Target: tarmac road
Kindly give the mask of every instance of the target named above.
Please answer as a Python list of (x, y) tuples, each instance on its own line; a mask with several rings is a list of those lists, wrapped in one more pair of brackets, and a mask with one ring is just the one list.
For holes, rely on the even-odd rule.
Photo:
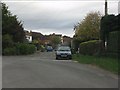
[(2, 59), (2, 88), (118, 88), (118, 76), (111, 73), (107, 71), (94, 67), (89, 65), (81, 64), (77, 62), (69, 60), (55, 60), (55, 56), (54, 52), (37, 52), (37, 53), (33, 55), (21, 56), (4, 56)]

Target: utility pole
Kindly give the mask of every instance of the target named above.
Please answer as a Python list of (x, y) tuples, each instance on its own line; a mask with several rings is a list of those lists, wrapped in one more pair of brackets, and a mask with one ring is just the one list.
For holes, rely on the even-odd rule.
[(119, 0), (118, 5), (118, 14), (120, 14), (120, 0)]
[(107, 0), (105, 0), (105, 15), (108, 15), (108, 5)]

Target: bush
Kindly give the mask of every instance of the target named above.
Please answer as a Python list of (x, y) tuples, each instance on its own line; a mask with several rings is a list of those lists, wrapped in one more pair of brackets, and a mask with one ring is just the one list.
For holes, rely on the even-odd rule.
[(2, 46), (3, 50), (4, 48), (13, 47), (14, 43), (12, 39), (12, 36), (8, 34), (4, 34), (6, 35), (3, 35), (2, 40)]
[(87, 55), (96, 55), (100, 53), (101, 45), (101, 41), (99, 40), (89, 40), (91, 41), (84, 42), (80, 44), (80, 51), (78, 51), (82, 54)]
[(118, 57), (118, 56), (120, 52), (120, 46), (119, 48), (120, 44), (119, 41), (120, 43), (120, 31), (113, 31), (115, 32), (110, 32), (109, 35), (109, 37), (107, 41), (107, 49), (105, 55), (113, 57)]
[(36, 50), (35, 46), (31, 44), (19, 43), (14, 45), (16, 46), (14, 47), (8, 47), (4, 49), (3, 50), (3, 55), (25, 55), (34, 53)]
[(120, 31), (113, 31), (115, 32), (111, 32), (109, 33), (109, 37), (107, 43), (107, 51), (109, 52), (116, 53), (120, 52), (120, 49), (118, 49), (120, 45), (118, 40), (120, 40), (120, 38), (117, 36), (120, 36)]
[(16, 53), (16, 48), (14, 47), (12, 48), (5, 48), (3, 51), (3, 55), (15, 55)]
[(118, 18), (120, 18), (120, 14), (116, 16), (114, 15), (109, 15), (102, 17), (101, 22), (101, 27), (100, 25), (101, 30), (100, 31), (101, 35), (101, 39), (104, 40), (107, 38), (108, 38), (109, 32), (118, 31), (120, 31), (120, 23), (118, 23), (120, 19)]
[(42, 53), (43, 52), (45, 51), (45, 47), (42, 45), (40, 45), (40, 49)]
[(34, 53), (36, 50), (35, 45), (29, 44), (20, 43), (16, 45), (17, 50), (17, 54), (20, 55), (25, 55)]

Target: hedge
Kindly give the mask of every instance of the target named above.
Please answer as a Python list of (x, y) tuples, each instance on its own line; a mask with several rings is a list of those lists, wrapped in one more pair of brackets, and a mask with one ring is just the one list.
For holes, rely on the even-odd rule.
[(17, 45), (16, 43), (14, 47), (8, 47), (2, 50), (4, 51), (2, 52), (4, 56), (5, 55), (22, 55), (33, 54), (36, 50), (36, 49), (35, 45), (23, 43), (18, 43)]
[(115, 54), (116, 52), (116, 54), (120, 53), (120, 42), (119, 44), (120, 40), (120, 31), (113, 31), (115, 32), (111, 32), (110, 31), (109, 36), (107, 43), (107, 53), (111, 53)]
[(14, 47), (12, 48), (8, 47), (10, 48), (5, 48), (3, 51), (3, 55), (16, 55), (16, 48)]
[(19, 55), (25, 55), (34, 53), (36, 50), (35, 45), (29, 44), (20, 43), (16, 45), (17, 53)]
[(120, 22), (119, 24), (120, 18), (120, 14), (116, 16), (112, 14), (113, 15), (109, 15), (102, 17), (101, 22), (100, 28), (101, 28), (100, 32), (101, 40), (104, 40), (108, 38), (109, 32), (120, 31)]
[(82, 54), (87, 55), (96, 55), (100, 53), (101, 45), (102, 42), (99, 40), (91, 40), (86, 42), (80, 43), (80, 48), (79, 46), (80, 50), (79, 52)]

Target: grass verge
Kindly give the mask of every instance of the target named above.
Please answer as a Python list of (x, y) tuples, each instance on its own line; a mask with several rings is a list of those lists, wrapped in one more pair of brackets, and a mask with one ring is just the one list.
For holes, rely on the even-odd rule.
[(118, 74), (118, 59), (116, 58), (105, 57), (91, 56), (86, 55), (74, 54), (73, 56), (73, 60), (75, 60), (79, 62), (79, 63), (88, 64), (94, 65), (104, 69), (112, 72), (116, 74)]

